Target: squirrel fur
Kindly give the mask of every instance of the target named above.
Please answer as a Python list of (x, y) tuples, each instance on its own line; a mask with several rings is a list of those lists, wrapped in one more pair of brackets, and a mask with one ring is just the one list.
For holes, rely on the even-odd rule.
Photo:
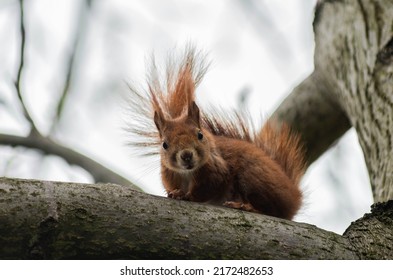
[(267, 121), (258, 133), (250, 129), (249, 121), (239, 114), (228, 114), (214, 109), (215, 114), (202, 111), (197, 104), (195, 98), (195, 91), (206, 71), (207, 67), (203, 55), (191, 47), (187, 47), (183, 57), (177, 64), (172, 61), (168, 63), (165, 80), (160, 78), (154, 62), (146, 90), (142, 92), (130, 87), (132, 95), (129, 99), (132, 108), (131, 112), (134, 122), (129, 129), (135, 136), (131, 144), (145, 149), (145, 154), (157, 154), (157, 149), (160, 156), (162, 181), (168, 196), (175, 199), (203, 202), (269, 215), (286, 219), (292, 219), (302, 205), (302, 193), (298, 184), (305, 170), (304, 153), (299, 136), (292, 131), (288, 125)]

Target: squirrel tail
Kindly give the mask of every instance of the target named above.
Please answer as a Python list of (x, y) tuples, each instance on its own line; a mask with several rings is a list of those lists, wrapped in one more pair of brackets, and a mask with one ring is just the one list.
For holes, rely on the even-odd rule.
[(291, 130), (291, 128), (285, 123), (278, 124), (276, 121), (268, 120), (261, 129), (255, 140), (255, 144), (261, 148), (274, 160), (279, 164), (287, 175), (296, 186), (299, 184), (300, 180), (306, 169), (305, 155), (304, 148), (301, 141), (300, 135)]
[(300, 135), (291, 130), (290, 126), (284, 123), (279, 123), (275, 121), (271, 120), (266, 121), (260, 131), (256, 130), (253, 125), (249, 116), (245, 116), (236, 112), (225, 112), (215, 108), (208, 111), (213, 113), (204, 113), (202, 116), (203, 124), (213, 135), (222, 136), (245, 141), (255, 144), (256, 146), (265, 151), (268, 156), (279, 164), (285, 173), (293, 183), (297, 187), (306, 169), (304, 149), (301, 140)]

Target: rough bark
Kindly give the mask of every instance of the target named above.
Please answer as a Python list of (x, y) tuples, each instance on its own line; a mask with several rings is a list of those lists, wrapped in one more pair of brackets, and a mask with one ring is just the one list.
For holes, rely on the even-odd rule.
[(386, 203), (378, 203), (373, 205), (372, 208), (371, 214), (367, 214), (361, 219), (351, 224), (351, 226), (345, 231), (344, 235), (356, 249), (358, 256), (363, 259), (384, 259), (388, 258), (392, 259), (393, 255), (393, 234), (392, 236), (393, 228), (393, 200), (391, 200)]
[(342, 1), (325, 1), (317, 6), (316, 17), (314, 22), (315, 40), (315, 70), (313, 74), (294, 90), (278, 109), (274, 116), (280, 119), (293, 124), (304, 137), (308, 153), (309, 164), (320, 155), (352, 125), (356, 130), (364, 155), (369, 174), (375, 201), (386, 201), (393, 198), (393, 93), (392, 75), (393, 71), (393, 2), (388, 0), (344, 0)]
[[(221, 207), (217, 207), (153, 196), (136, 191), (130, 188), (112, 184), (96, 184), (96, 185), (23, 180), (2, 178), (0, 182), (0, 259), (7, 259), (357, 259), (362, 256), (383, 258), (393, 258), (393, 251), (384, 251), (385, 255), (381, 256), (371, 243), (366, 254), (358, 254), (358, 246), (353, 246), (348, 237), (319, 229), (315, 226), (293, 222), (253, 213)], [(373, 236), (387, 229), (369, 224), (373, 231)], [(391, 230), (392, 216), (386, 216), (387, 220)]]
[[(366, 163), (369, 173), (375, 201), (383, 201), (393, 198), (393, 148), (392, 144), (393, 112), (393, 89), (392, 85), (393, 59), (391, 46), (393, 41), (393, 1), (371, 1), (359, 0), (357, 1), (344, 1), (344, 3), (327, 3), (321, 8), (316, 22), (315, 33), (320, 35), (315, 37), (317, 46), (316, 67), (337, 89), (332, 93), (345, 111), (356, 130), (365, 156)], [(343, 22), (328, 21), (322, 20), (334, 16), (342, 18)], [(334, 48), (336, 51), (327, 51), (328, 48)], [(331, 61), (327, 66), (326, 61)]]

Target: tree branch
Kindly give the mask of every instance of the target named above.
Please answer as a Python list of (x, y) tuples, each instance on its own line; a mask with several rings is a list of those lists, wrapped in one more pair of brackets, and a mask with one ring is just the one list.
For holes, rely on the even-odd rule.
[(298, 86), (292, 92), (280, 105), (273, 114), (272, 118), (288, 124), (301, 135), (305, 145), (307, 156), (307, 162), (309, 165), (317, 159), (321, 155), (351, 127), (350, 122), (345, 112), (332, 97), (332, 87), (326, 82), (321, 79), (319, 73), (315, 72), (305, 80)]
[(109, 184), (105, 185), (98, 184), (93, 185), (20, 180), (1, 178), (0, 183), (0, 225), (0, 258), (13, 258), (31, 259), (35, 258), (54, 259), (215, 259), (354, 259), (358, 258), (354, 249), (347, 239), (336, 234), (319, 229), (314, 226), (227, 208), (157, 197), (139, 192), (127, 187)]
[(92, 175), (96, 182), (112, 183), (130, 186), (135, 189), (141, 190), (128, 180), (93, 160), (71, 149), (61, 145), (48, 138), (44, 137), (39, 134), (33, 134), (28, 137), (23, 137), (11, 135), (0, 134), (0, 144), (4, 145), (8, 145), (13, 147), (17, 146), (21, 146), (29, 148), (37, 149), (46, 154), (51, 154), (56, 155), (64, 159), (70, 164), (74, 164), (83, 168)]

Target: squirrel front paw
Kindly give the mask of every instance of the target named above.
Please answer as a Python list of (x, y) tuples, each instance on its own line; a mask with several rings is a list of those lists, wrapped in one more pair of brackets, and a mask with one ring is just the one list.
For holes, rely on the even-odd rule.
[(189, 200), (189, 195), (186, 194), (183, 190), (179, 189), (175, 189), (175, 190), (169, 192), (168, 195), (169, 198), (181, 200)]

